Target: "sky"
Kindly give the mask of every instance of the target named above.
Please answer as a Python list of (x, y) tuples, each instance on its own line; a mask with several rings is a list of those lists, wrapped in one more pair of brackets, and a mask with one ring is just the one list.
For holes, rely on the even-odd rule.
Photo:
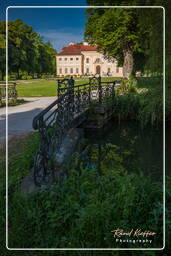
[[(44, 37), (44, 41), (50, 41), (55, 49), (59, 52), (61, 48), (67, 45), (71, 42), (79, 42), (84, 41), (84, 30), (86, 18), (85, 13), (86, 8), (56, 8), (8, 8), (8, 20), (21, 19), (25, 23), (32, 27), (37, 32)], [(86, 0), (0, 0), (0, 20), (5, 20), (6, 18), (5, 12), (8, 6), (87, 6)]]

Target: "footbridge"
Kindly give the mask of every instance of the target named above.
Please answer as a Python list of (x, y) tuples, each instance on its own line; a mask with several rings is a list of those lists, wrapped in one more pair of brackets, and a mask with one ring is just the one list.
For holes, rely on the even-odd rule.
[(58, 80), (57, 95), (58, 96), (56, 100), (41, 112), (33, 119), (33, 128), (39, 131), (40, 137), (40, 146), (35, 156), (33, 172), (35, 184), (39, 186), (43, 183), (49, 182), (49, 179), (54, 179), (55, 175), (54, 171), (56, 166), (55, 159), (55, 154), (60, 148), (65, 137), (70, 129), (78, 127), (84, 123), (85, 127), (94, 128), (99, 128), (103, 126), (105, 122), (109, 119), (113, 112), (113, 98), (115, 95), (115, 89), (116, 81), (110, 81), (102, 82), (101, 77), (97, 76), (89, 77), (89, 82), (84, 84), (76, 85), (74, 79), (66, 79)]

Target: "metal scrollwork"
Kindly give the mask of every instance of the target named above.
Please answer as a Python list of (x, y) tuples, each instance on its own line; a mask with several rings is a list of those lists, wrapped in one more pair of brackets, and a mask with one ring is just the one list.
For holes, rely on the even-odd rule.
[(66, 79), (58, 80), (58, 88), (57, 92), (58, 98), (51, 104), (33, 119), (33, 128), (39, 131), (40, 135), (40, 147), (35, 157), (34, 164), (34, 176), (35, 184), (39, 186), (53, 180), (54, 176), (53, 170), (54, 168), (54, 163), (55, 153), (59, 149), (66, 134), (69, 129), (79, 125), (79, 123), (75, 123), (75, 120), (79, 120), (78, 118), (80, 114), (80, 116), (89, 108), (90, 104), (96, 103), (100, 104), (110, 99), (114, 94), (114, 90), (115, 82), (101, 82), (101, 76), (96, 76), (89, 78), (89, 83), (80, 85), (74, 85), (74, 79)]

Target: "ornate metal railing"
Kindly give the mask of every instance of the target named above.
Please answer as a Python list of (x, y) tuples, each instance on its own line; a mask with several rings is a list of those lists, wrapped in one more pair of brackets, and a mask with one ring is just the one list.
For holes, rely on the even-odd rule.
[[(7, 84), (8, 88), (8, 100), (15, 101), (17, 98), (17, 96), (16, 83), (10, 82)], [(5, 101), (6, 97), (6, 83), (4, 82), (0, 82), (0, 103), (1, 105), (2, 101)]]
[(58, 91), (57, 89), (58, 98), (50, 105), (35, 117), (33, 121), (33, 128), (39, 131), (40, 135), (40, 146), (38, 151), (35, 157), (34, 164), (34, 179), (36, 185), (40, 185), (44, 183), (47, 183), (55, 178), (55, 172), (54, 172), (56, 164), (55, 161), (55, 153), (59, 149), (66, 134), (69, 129), (76, 127), (82, 123), (85, 118), (87, 111), (89, 108), (90, 104), (94, 104), (99, 103), (103, 104), (110, 100), (114, 96), (114, 92), (115, 82), (101, 82), (101, 77), (96, 77), (96, 76), (89, 79), (89, 83), (78, 85), (74, 85), (74, 79), (68, 79), (58, 80)]

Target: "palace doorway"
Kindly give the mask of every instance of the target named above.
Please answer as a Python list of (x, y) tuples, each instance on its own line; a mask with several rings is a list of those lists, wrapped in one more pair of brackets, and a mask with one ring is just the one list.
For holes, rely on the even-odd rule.
[(99, 64), (97, 67), (96, 65), (96, 74), (99, 74), (99, 76), (101, 72), (101, 68)]

